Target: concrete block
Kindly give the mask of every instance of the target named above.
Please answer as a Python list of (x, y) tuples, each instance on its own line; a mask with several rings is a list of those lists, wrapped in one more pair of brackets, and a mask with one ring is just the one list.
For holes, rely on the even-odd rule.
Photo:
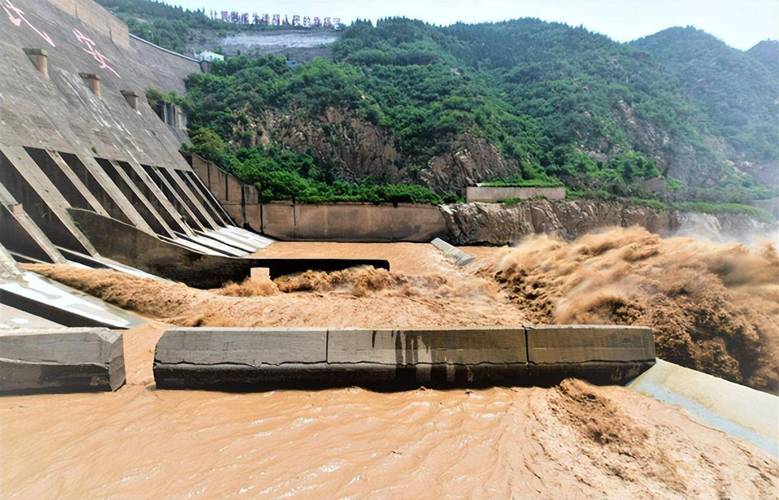
[(528, 349), (528, 361), (534, 364), (554, 364), (600, 362), (628, 362), (647, 361), (654, 362), (655, 356), (654, 344), (651, 329), (644, 327), (594, 325), (557, 325), (553, 326), (537, 326), (527, 327)]
[(441, 251), (447, 258), (451, 260), (457, 265), (462, 267), (472, 262), (476, 258), (452, 245), (440, 238), (436, 238), (430, 242), (431, 244)]
[(526, 381), (527, 365), (525, 334), (524, 328), (446, 328), (437, 330), (330, 330), (328, 340), (328, 376), (333, 385), (356, 385), (386, 390), (416, 387), (421, 385), (439, 388), (458, 387), (523, 385)]
[(488, 364), (527, 364), (525, 333), (524, 328), (497, 328), (449, 328), (434, 330), (330, 330), (328, 342), (327, 359), (329, 363), (371, 363), (397, 366), (427, 364), (465, 365)]
[(263, 328), (181, 328), (166, 331), (158, 342), (155, 352), (154, 371), (155, 380), (158, 388), (219, 388), (256, 387), (281, 385), (286, 387), (309, 386), (322, 380), (326, 359), (327, 331), (323, 329)]
[(257, 367), (263, 365), (278, 365), (288, 363), (313, 363), (326, 361), (326, 351), (327, 331), (323, 329), (271, 328), (179, 328), (166, 331), (158, 343), (155, 352), (155, 364), (185, 363), (190, 364), (239, 364)]
[[(215, 328), (175, 329), (165, 333), (158, 344), (155, 357), (155, 379), (159, 388), (258, 389), (340, 387), (354, 385), (385, 390), (408, 388), (423, 385), (436, 388), (535, 385), (552, 385), (567, 377), (578, 377), (596, 383), (623, 383), (635, 377), (654, 363), (654, 351), (650, 329), (622, 327), (564, 326), (560, 327), (518, 328), (502, 327), (393, 330), (341, 329), (253, 329)], [(531, 331), (535, 342), (530, 342)]]
[(271, 281), (270, 274), (270, 268), (252, 268), (250, 271), (250, 275), (251, 281), (258, 283), (266, 283)]
[(19, 329), (0, 331), (0, 393), (111, 391), (118, 389), (125, 381), (122, 335), (103, 328), (73, 328), (69, 329)]

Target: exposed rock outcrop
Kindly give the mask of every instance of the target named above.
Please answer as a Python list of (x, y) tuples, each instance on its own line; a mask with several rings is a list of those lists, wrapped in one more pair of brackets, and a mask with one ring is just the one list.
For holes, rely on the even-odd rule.
[[(389, 132), (350, 112), (330, 107), (314, 121), (309, 118), (304, 113), (268, 111), (245, 129), (237, 130), (237, 134), (246, 137), (246, 146), (266, 145), (276, 142), (295, 151), (309, 154), (322, 164), (331, 166), (336, 177), (347, 181), (358, 182), (368, 179), (394, 183), (414, 182), (424, 184), (436, 191), (462, 191), (464, 187), (484, 180), (512, 176), (520, 170), (516, 161), (504, 157), (498, 148), (485, 139), (463, 134), (452, 139), (446, 144), (445, 151), (429, 160), (426, 165), (419, 168), (409, 168), (415, 161), (403, 155)], [(449, 139), (441, 138), (444, 143)]]
[(476, 138), (469, 135), (461, 135), (452, 141), (447, 152), (433, 158), (429, 161), (426, 169), (422, 171), (420, 175), (421, 181), (433, 189), (445, 191), (460, 191), (466, 186), (473, 185), (483, 180), (509, 177), (516, 174), (520, 169), (514, 160), (507, 159), (503, 156), (497, 147), (482, 138)]
[(555, 202), (548, 200), (531, 200), (512, 206), (484, 203), (454, 204), (441, 207), (452, 244), (462, 245), (477, 244), (498, 245), (513, 244), (527, 236), (539, 233), (556, 233), (567, 239), (573, 239), (601, 227), (638, 225), (658, 234), (682, 233), (702, 235), (715, 240), (731, 238), (745, 239), (756, 233), (767, 233), (769, 225), (740, 214), (723, 214), (713, 215), (683, 212), (675, 210), (661, 210), (643, 206), (629, 205), (618, 201), (574, 200)]
[(338, 177), (350, 181), (359, 181), (369, 178), (378, 179), (389, 182), (400, 182), (404, 180), (397, 166), (399, 154), (392, 138), (387, 132), (367, 121), (346, 112), (333, 108), (328, 108), (317, 121), (295, 113), (282, 114), (269, 112), (256, 124), (258, 138), (256, 142), (266, 144), (276, 141), (293, 150), (308, 153), (320, 162), (333, 167)]

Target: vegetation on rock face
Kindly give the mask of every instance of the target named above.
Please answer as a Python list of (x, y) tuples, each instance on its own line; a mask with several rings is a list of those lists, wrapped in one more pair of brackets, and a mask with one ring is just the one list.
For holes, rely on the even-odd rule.
[[(777, 186), (760, 185), (749, 166), (779, 169), (779, 128), (776, 98), (779, 94), (765, 60), (771, 60), (772, 44), (746, 53), (732, 49), (706, 34), (688, 29), (674, 29), (625, 45), (583, 29), (531, 19), (484, 24), (441, 27), (394, 17), (376, 23), (356, 21), (333, 47), (334, 57), (291, 68), (281, 57), (236, 57), (214, 65), (212, 74), (193, 74), (187, 82), (194, 150), (259, 184), (265, 197), (307, 199), (422, 199), (435, 202), (448, 192), (479, 181), (505, 181), (527, 185), (565, 185), (576, 192), (669, 202), (695, 200), (716, 203), (737, 203), (774, 194)], [(212, 22), (201, 14), (176, 11), (158, 17), (183, 22)], [(102, 0), (120, 13), (135, 13), (121, 0)]]
[[(730, 47), (723, 42), (702, 31), (690, 27), (668, 29), (651, 36), (632, 42), (634, 47), (648, 52), (679, 80), (684, 91), (704, 112), (710, 125), (733, 149), (737, 156), (747, 160), (776, 162), (779, 157), (779, 76), (765, 65), (770, 63), (770, 42), (762, 42), (768, 46), (761, 51), (757, 45), (751, 55)], [(773, 45), (775, 59), (779, 62), (779, 45)], [(766, 58), (764, 62), (759, 60), (760, 55)]]

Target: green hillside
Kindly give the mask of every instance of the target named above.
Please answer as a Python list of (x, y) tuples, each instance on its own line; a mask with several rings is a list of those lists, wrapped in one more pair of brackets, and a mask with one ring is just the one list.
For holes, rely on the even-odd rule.
[[(779, 80), (775, 65), (773, 70), (766, 66), (771, 64), (771, 42), (763, 42), (764, 48), (757, 46), (748, 53), (732, 48), (705, 32), (690, 27), (686, 28), (672, 28), (634, 42), (632, 46), (649, 53), (679, 80), (686, 96), (702, 110), (716, 133), (725, 139), (734, 152), (730, 159), (757, 162), (771, 162), (776, 164), (779, 157)], [(774, 41), (775, 61), (779, 63), (779, 49)]]
[[(553, 184), (561, 182), (580, 194), (675, 201), (738, 202), (776, 195), (779, 177), (779, 79), (772, 77), (775, 43), (766, 41), (745, 53), (693, 28), (673, 28), (625, 45), (584, 29), (530, 19), (493, 23), (439, 27), (401, 17), (371, 22), (353, 22), (333, 48), (334, 57), (296, 66), (276, 57), (236, 57), (214, 67), (212, 73), (191, 75), (184, 101), (189, 106), (194, 150), (217, 161), (259, 185), (267, 198), (427, 201), (451, 200), (467, 185), (483, 181)], [(203, 15), (153, 2), (101, 1), (125, 18), (143, 17), (142, 23), (183, 23), (187, 28), (175, 43), (184, 43), (199, 23), (213, 23)]]
[[(277, 58), (233, 58), (209, 75), (193, 75), (188, 84), (193, 126), (213, 130), (233, 155), (232, 164), (244, 157), (263, 158), (262, 167), (243, 171), (283, 171), (315, 182), (414, 183), (442, 193), (461, 190), (467, 182), (502, 179), (560, 181), (577, 190), (603, 195), (734, 202), (767, 195), (769, 191), (736, 165), (746, 159), (774, 163), (779, 156), (771, 139), (778, 129), (766, 100), (774, 87), (765, 79), (765, 68), (744, 53), (725, 47), (731, 74), (712, 79), (710, 94), (692, 92), (688, 82), (649, 38), (628, 46), (580, 28), (528, 19), (492, 24), (437, 27), (406, 19), (386, 19), (374, 26), (360, 21), (349, 28), (334, 48), (335, 60), (321, 60), (293, 69)], [(476, 157), (465, 179), (434, 170), (461, 168), (449, 159), (469, 149), (494, 147), (486, 168)], [(370, 168), (349, 164), (356, 158), (376, 158), (389, 148), (392, 152)], [(382, 141), (359, 144), (367, 129)], [(279, 150), (300, 160), (278, 162)], [(730, 109), (725, 93), (738, 105)], [(678, 50), (680, 59), (693, 57)]]

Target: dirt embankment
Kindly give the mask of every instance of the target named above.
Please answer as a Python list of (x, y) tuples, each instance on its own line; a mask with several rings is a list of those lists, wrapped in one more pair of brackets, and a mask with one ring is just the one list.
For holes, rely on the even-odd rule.
[(776, 392), (779, 379), (779, 259), (775, 248), (767, 243), (758, 249), (750, 249), (738, 244), (719, 244), (688, 238), (662, 238), (637, 227), (588, 235), (569, 243), (546, 236), (538, 236), (525, 241), (496, 264), (489, 273), (509, 292), (511, 299), (535, 323), (603, 323), (648, 325), (653, 328), (659, 357), (676, 363), (757, 388)]

